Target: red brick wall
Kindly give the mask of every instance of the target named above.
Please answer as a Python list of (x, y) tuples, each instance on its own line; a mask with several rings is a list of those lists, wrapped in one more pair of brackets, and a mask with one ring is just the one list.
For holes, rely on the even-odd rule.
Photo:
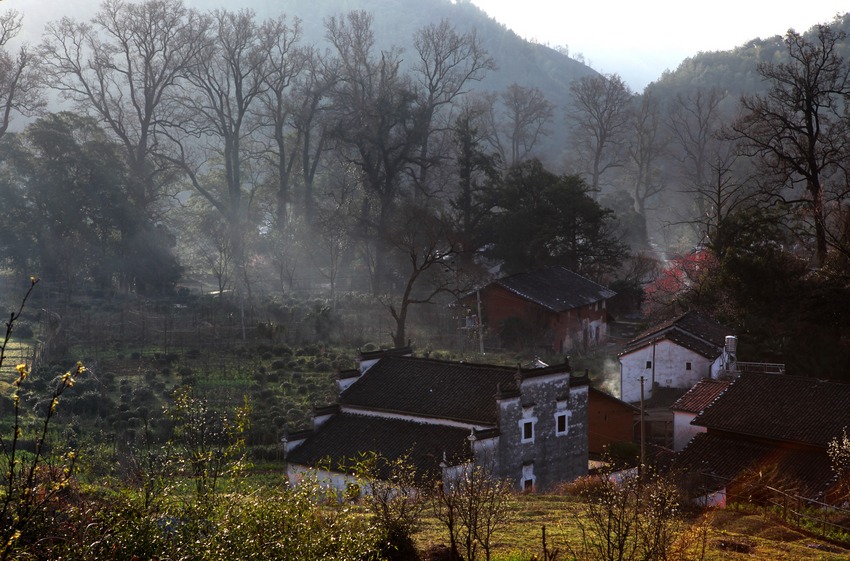
[(588, 419), (588, 448), (590, 454), (601, 454), (604, 450), (605, 446), (617, 442), (633, 443), (634, 410), (625, 404), (606, 396), (595, 390), (589, 390)]
[[(490, 286), (480, 291), (482, 315), (484, 323), (493, 331), (498, 331), (503, 321), (509, 318), (515, 317), (531, 325), (537, 326), (542, 330), (551, 330), (551, 340), (547, 342), (556, 354), (566, 351), (560, 345), (568, 336), (581, 339), (583, 319), (591, 322), (605, 319), (607, 313), (603, 306), (587, 306), (558, 314), (539, 305), (524, 299), (498, 286)], [(477, 302), (474, 295), (463, 302), (468, 308), (477, 314)]]

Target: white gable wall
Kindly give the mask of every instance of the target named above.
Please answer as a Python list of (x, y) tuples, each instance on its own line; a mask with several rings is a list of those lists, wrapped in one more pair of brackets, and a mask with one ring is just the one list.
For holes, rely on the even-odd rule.
[(683, 450), (696, 434), (708, 431), (705, 427), (691, 425), (690, 423), (696, 416), (696, 414), (687, 412), (677, 411), (673, 411), (673, 449), (677, 452)]
[[(641, 386), (640, 378), (644, 376), (644, 399), (652, 398), (653, 381), (660, 387), (688, 389), (694, 386), (700, 379), (710, 377), (712, 372), (712, 365), (714, 361), (665, 339), (635, 350), (630, 353), (620, 356), (621, 374), (621, 400), (631, 403), (639, 402)], [(686, 368), (690, 361), (691, 369)]]

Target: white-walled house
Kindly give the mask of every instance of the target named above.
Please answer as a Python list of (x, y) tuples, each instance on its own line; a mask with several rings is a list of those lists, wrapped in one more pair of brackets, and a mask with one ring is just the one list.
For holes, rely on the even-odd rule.
[(716, 380), (708, 378), (701, 380), (674, 403), (671, 407), (673, 414), (673, 450), (679, 452), (691, 441), (696, 434), (707, 431), (706, 427), (690, 424), (693, 420), (716, 400), (730, 384), (732, 380)]
[(472, 463), (485, 466), (497, 477), (513, 480), (519, 489), (543, 491), (587, 473), (588, 451), (588, 376), (572, 376), (569, 365), (523, 368), (443, 361), (407, 356), (404, 351), (363, 352), (359, 369), (340, 373), (338, 404), (315, 411), (313, 430), (288, 436), (286, 445), (288, 474), (292, 481), (307, 472), (319, 473), (342, 489), (349, 480), (347, 467), (352, 460), (370, 452), (392, 461), (404, 457), (421, 474), (445, 476)]
[(628, 342), (619, 356), (620, 368), (620, 400), (630, 403), (640, 402), (642, 385), (644, 399), (651, 399), (654, 387), (688, 389), (704, 378), (716, 378), (720, 372), (728, 369), (729, 354), (723, 355), (727, 337), (733, 335), (730, 330), (714, 320), (696, 312), (689, 312), (649, 329)]

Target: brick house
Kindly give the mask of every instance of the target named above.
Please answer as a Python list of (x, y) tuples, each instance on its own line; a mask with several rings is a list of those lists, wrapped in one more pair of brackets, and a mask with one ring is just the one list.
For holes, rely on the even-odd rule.
[(588, 452), (587, 435), (588, 378), (572, 376), (568, 364), (527, 369), (416, 358), (397, 352), (363, 353), (359, 369), (340, 373), (338, 404), (316, 411), (313, 430), (290, 436), (286, 444), (288, 476), (295, 479), (303, 472), (327, 466), (323, 475), (341, 489), (346, 484), (345, 462), (365, 452), (375, 452), (388, 459), (396, 459), (406, 455), (419, 473), (441, 476), (470, 462), (485, 466), (499, 477), (513, 480), (520, 489), (546, 490), (563, 481), (569, 481), (587, 473)]
[(730, 329), (710, 318), (697, 312), (691, 311), (652, 327), (627, 343), (618, 357), (620, 364), (620, 399), (630, 403), (637, 403), (641, 397), (641, 378), (643, 378), (644, 398), (650, 400), (656, 387), (686, 390), (694, 386), (703, 378), (716, 378), (726, 367), (724, 353), (727, 338), (733, 335)]
[(674, 460), (673, 469), (687, 479), (690, 486), (716, 504), (725, 505), (726, 495), (746, 486), (751, 493), (754, 485), (784, 489), (798, 496), (827, 501), (836, 481), (827, 451), (828, 443), (850, 427), (850, 384), (779, 374), (743, 372), (690, 423), (706, 431), (695, 435)]
[(502, 340), (507, 343), (510, 336), (508, 330), (510, 325), (535, 339), (535, 345), (546, 351), (558, 354), (566, 353), (574, 349), (587, 349), (603, 344), (608, 336), (606, 301), (614, 296), (616, 292), (563, 267), (558, 266), (534, 272), (518, 274), (495, 280), (479, 290), (462, 298), (460, 302), (471, 311), (481, 309), (482, 323), (501, 336)]

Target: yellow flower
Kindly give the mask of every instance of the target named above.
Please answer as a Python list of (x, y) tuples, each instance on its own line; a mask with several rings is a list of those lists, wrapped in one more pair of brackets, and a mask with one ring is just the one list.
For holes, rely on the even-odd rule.
[(22, 379), (26, 378), (27, 374), (28, 374), (27, 369), (27, 365), (24, 363), (16, 365), (16, 370), (18, 371), (21, 378)]

